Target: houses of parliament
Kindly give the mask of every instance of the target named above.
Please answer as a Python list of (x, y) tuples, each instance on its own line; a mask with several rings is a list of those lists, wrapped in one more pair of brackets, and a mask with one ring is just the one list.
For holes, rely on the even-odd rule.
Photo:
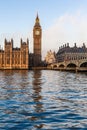
[(35, 24), (33, 28), (33, 53), (31, 54), (29, 54), (29, 42), (28, 38), (26, 42), (24, 42), (21, 38), (20, 43), (20, 48), (14, 48), (13, 45), (13, 39), (12, 39), (9, 41), (8, 42), (5, 38), (4, 43), (4, 50), (2, 49), (0, 49), (0, 69), (29, 69), (31, 67), (36, 67), (40, 66), (41, 62), (41, 44), (42, 30), (40, 25), (40, 21), (38, 15), (38, 13), (35, 20)]

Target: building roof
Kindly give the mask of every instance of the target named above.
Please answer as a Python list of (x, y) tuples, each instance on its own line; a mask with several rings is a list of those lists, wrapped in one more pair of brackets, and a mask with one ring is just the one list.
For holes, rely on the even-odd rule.
[(57, 54), (66, 53), (87, 53), (87, 49), (85, 45), (84, 46), (84, 43), (82, 47), (77, 47), (76, 44), (76, 42), (74, 46), (75, 47), (70, 47), (68, 43), (68, 46), (65, 45), (64, 47), (64, 45), (61, 47), (59, 49), (57, 53)]

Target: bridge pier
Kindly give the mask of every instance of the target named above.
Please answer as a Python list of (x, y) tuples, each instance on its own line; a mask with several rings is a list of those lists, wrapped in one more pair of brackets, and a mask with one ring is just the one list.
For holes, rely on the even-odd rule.
[(78, 72), (78, 68), (77, 66), (75, 72), (77, 73)]

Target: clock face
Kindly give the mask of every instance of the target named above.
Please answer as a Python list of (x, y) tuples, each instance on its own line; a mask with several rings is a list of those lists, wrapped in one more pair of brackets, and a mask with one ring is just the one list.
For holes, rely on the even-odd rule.
[(37, 30), (36, 32), (35, 30), (35, 34), (38, 35), (41, 33)]

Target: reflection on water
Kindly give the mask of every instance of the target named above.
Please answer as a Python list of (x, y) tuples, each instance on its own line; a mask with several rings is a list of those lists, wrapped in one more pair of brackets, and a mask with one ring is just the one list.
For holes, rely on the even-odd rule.
[(5, 129), (17, 130), (21, 129), (26, 130), (34, 130), (41, 129), (54, 130), (66, 128), (69, 129), (74, 129), (79, 128), (77, 129), (83, 128), (87, 128), (87, 74), (77, 73), (62, 72), (56, 71), (49, 71), (45, 70), (39, 71), (30, 71), (24, 70), (20, 71), (18, 70), (10, 71), (12, 70), (9, 70), (5, 71), (0, 71), (0, 130)]
[[(39, 116), (42, 111), (43, 113), (43, 106), (41, 100), (42, 99), (41, 92), (41, 71), (35, 71), (33, 75), (33, 80), (32, 85), (33, 83), (33, 95), (32, 96), (34, 104), (35, 103), (34, 107), (35, 111), (35, 115), (32, 117), (33, 121), (38, 121), (38, 118), (40, 120), (44, 117), (40, 116)], [(43, 126), (43, 124), (38, 122), (36, 125), (33, 126), (36, 128), (42, 128)]]

